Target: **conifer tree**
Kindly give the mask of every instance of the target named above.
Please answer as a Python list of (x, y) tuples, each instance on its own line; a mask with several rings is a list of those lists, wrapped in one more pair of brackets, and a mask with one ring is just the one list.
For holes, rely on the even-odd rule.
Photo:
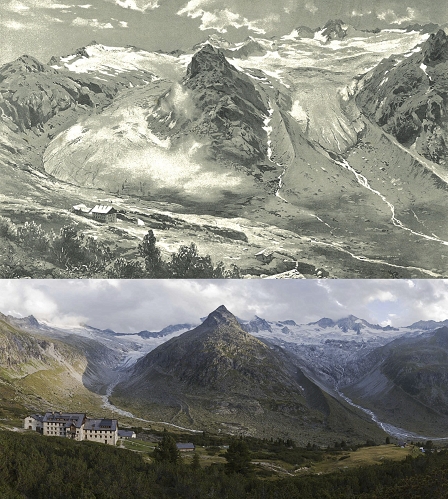
[(152, 230), (149, 230), (147, 234), (144, 237), (142, 243), (139, 244), (139, 249), (140, 255), (144, 258), (145, 262), (145, 267), (148, 274), (150, 278), (159, 278), (164, 277), (164, 273), (165, 265), (162, 259), (160, 251), (156, 246), (156, 239)]
[(252, 468), (251, 465), (251, 454), (249, 448), (247, 444), (244, 440), (240, 439), (239, 440), (235, 440), (230, 444), (228, 449), (225, 455), (227, 461), (226, 466), (226, 470), (230, 473), (240, 473), (245, 475), (249, 474)]
[(193, 471), (197, 471), (201, 468), (199, 456), (197, 452), (195, 452), (192, 460), (191, 467)]
[(169, 463), (173, 464), (177, 464), (180, 458), (180, 454), (177, 448), (176, 443), (173, 437), (165, 433), (161, 441), (155, 449), (153, 455), (155, 460), (159, 462)]

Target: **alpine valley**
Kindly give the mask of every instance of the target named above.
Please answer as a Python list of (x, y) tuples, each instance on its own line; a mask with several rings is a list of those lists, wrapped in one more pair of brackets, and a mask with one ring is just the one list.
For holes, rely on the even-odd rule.
[(403, 328), (383, 327), (352, 316), (334, 321), (328, 318), (307, 324), (298, 324), (291, 320), (267, 321), (259, 317), (244, 321), (237, 318), (222, 305), (196, 324), (171, 325), (157, 332), (147, 330), (131, 334), (99, 329), (84, 325), (68, 328), (57, 327), (32, 316), (21, 318), (2, 315), (0, 319), (0, 371), (1, 417), (7, 421), (34, 411), (61, 410), (83, 410), (108, 417), (114, 415), (131, 425), (176, 428), (185, 431), (255, 436), (261, 438), (291, 438), (303, 445), (310, 441), (323, 446), (341, 438), (346, 442), (382, 441), (388, 435), (401, 440), (420, 439), (444, 440), (448, 431), (448, 398), (446, 373), (448, 365), (448, 322), (421, 321)]
[[(44, 64), (28, 54), (0, 67), (0, 216), (0, 271), (3, 277), (71, 277), (61, 260), (50, 259), (44, 247), (24, 243), (23, 234), (33, 226), (36, 233), (58, 234), (63, 226), (74, 225), (77, 231), (109, 247), (111, 259), (139, 260), (138, 246), (147, 231), (152, 229), (164, 258), (177, 251), (181, 245), (196, 244), (199, 252), (228, 268), (235, 263), (244, 277), (437, 278), (447, 276), (448, 228), (444, 220), (448, 205), (447, 139), (448, 41), (444, 25), (415, 25), (400, 29), (358, 30), (340, 20), (332, 20), (320, 28), (299, 27), (288, 34), (273, 38), (252, 37), (234, 44), (215, 34), (189, 51), (148, 52), (133, 46), (113, 47), (93, 42), (69, 54), (56, 55)], [(72, 210), (74, 205), (111, 205), (117, 210), (117, 221), (107, 224)], [(93, 275), (83, 273), (82, 277), (110, 275), (106, 264)], [(307, 397), (302, 402), (311, 410)]]

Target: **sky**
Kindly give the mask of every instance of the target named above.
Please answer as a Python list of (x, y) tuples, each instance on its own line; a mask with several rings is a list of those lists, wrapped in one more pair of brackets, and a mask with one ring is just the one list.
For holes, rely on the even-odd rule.
[(328, 19), (340, 18), (346, 22), (361, 28), (406, 26), (411, 23), (431, 21), (441, 23), (448, 22), (448, 5), (444, 0), (336, 0), (123, 0), (0, 0), (0, 38), (2, 42), (0, 65), (13, 60), (25, 53), (36, 57), (43, 62), (48, 62), (52, 55), (67, 55), (95, 40), (99, 43), (116, 46), (133, 45), (149, 50), (163, 50), (186, 49), (203, 40), (210, 34), (217, 33), (232, 41), (241, 41), (249, 35), (276, 36), (290, 33), (296, 26), (305, 25), (312, 27), (323, 26)]
[(167, 325), (183, 323), (198, 324), (201, 317), (206, 316), (221, 305), (225, 305), (233, 314), (242, 319), (251, 319), (256, 315), (268, 320), (294, 320), (299, 324), (313, 322), (325, 317), (336, 320), (351, 314), (375, 324), (398, 326), (407, 326), (419, 320), (448, 320), (448, 280), (258, 280), (1, 280), (0, 285), (0, 312), (18, 317), (32, 315), (38, 319), (60, 326), (72, 326), (86, 324), (103, 329), (110, 328), (118, 332), (158, 331)]

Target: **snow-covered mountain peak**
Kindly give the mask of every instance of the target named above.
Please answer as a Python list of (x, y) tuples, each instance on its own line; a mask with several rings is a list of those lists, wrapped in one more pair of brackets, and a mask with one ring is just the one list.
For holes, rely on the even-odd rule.
[(85, 47), (78, 49), (74, 54), (70, 54), (62, 57), (53, 57), (50, 61), (51, 67), (58, 70), (67, 70), (77, 74), (94, 73), (98, 73), (109, 77), (131, 72), (140, 74), (146, 77), (149, 75), (153, 80), (156, 76), (165, 77), (171, 77), (177, 73), (176, 66), (181, 66), (180, 59), (174, 55), (158, 52), (150, 52), (131, 46), (108, 46), (97, 43), (93, 43)]

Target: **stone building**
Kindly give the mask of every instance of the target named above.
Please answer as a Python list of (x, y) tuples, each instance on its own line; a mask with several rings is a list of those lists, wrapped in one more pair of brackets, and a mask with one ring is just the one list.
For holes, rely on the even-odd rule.
[(25, 418), (24, 423), (24, 428), (30, 430), (35, 431), (42, 432), (43, 422), (43, 416), (34, 414)]
[(118, 421), (113, 419), (93, 419), (87, 418), (85, 413), (72, 413), (48, 412), (44, 416), (38, 415), (31, 415), (24, 419), (24, 428), (36, 431), (40, 431), (44, 436), (56, 436), (70, 438), (79, 441), (88, 440), (112, 445), (116, 445), (118, 438)]

